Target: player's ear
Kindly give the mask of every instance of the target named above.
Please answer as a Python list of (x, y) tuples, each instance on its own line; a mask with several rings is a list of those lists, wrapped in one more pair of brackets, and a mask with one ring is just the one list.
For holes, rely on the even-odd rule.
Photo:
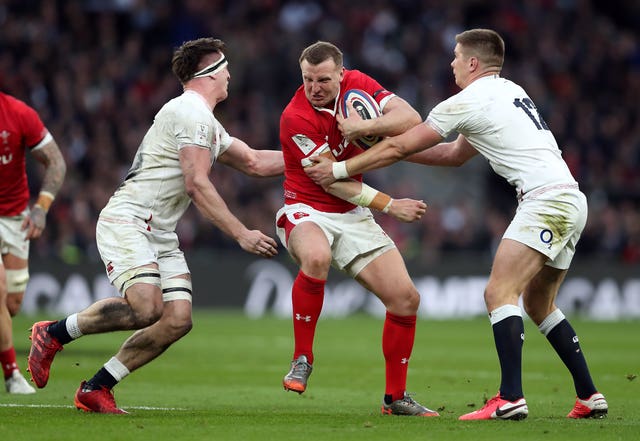
[(468, 63), (469, 67), (471, 71), (475, 71), (478, 67), (479, 61), (477, 57), (470, 57)]

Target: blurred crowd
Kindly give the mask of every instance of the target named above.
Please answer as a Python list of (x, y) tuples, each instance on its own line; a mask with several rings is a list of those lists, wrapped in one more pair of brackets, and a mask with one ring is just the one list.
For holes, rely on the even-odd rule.
[[(303, 47), (320, 39), (332, 41), (344, 50), (346, 67), (364, 70), (411, 103), (424, 116), (438, 102), (457, 91), (450, 69), (455, 34), (470, 27), (491, 27), (504, 35), (507, 53), (503, 75), (525, 86), (554, 133), (565, 158), (590, 203), (589, 219), (577, 255), (640, 264), (640, 9), (639, 2), (570, 0), (491, 1), (409, 0), (41, 0), (0, 0), (0, 88), (35, 107), (61, 147), (68, 165), (68, 178), (48, 217), (46, 235), (32, 244), (33, 256), (61, 259), (71, 264), (97, 258), (94, 227), (99, 212), (124, 177), (142, 137), (162, 104), (182, 91), (169, 66), (173, 49), (188, 39), (211, 35), (226, 41), (231, 77), (229, 99), (216, 107), (216, 116), (230, 132), (257, 148), (278, 148), (279, 114), (301, 82), (297, 60)], [(417, 224), (400, 224), (383, 216), (378, 217), (408, 259), (434, 263), (449, 251), (467, 250), (490, 255), (516, 206), (515, 193), (497, 178), (478, 156), (461, 170), (396, 165), (365, 178), (392, 195), (424, 199), (431, 205), (427, 215)], [(253, 179), (217, 164), (211, 178), (233, 211), (250, 226), (274, 234), (274, 214), (282, 203), (281, 178)], [(182, 247), (187, 251), (209, 247), (237, 249), (237, 244), (224, 237), (191, 208), (178, 226)], [(37, 188), (40, 171), (36, 163), (28, 164), (33, 188)]]

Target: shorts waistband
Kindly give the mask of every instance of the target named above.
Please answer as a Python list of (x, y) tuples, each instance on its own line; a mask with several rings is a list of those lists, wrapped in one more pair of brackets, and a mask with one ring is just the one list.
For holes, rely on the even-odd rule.
[(565, 184), (557, 184), (539, 188), (533, 191), (530, 191), (526, 193), (520, 193), (518, 196), (518, 201), (534, 199), (544, 193), (554, 190), (570, 189), (575, 190), (579, 189), (579, 185), (576, 183), (567, 183)]

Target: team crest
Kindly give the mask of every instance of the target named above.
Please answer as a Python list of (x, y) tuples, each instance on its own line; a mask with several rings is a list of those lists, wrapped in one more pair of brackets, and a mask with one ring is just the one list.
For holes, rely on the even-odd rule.
[(293, 136), (292, 135), (292, 139), (299, 149), (303, 152), (305, 156), (312, 152), (316, 148), (316, 144), (310, 138), (305, 135), (301, 134), (297, 134)]
[(205, 124), (199, 123), (197, 123), (196, 126), (195, 140), (196, 144), (201, 145), (208, 145), (207, 141), (209, 132), (209, 126)]

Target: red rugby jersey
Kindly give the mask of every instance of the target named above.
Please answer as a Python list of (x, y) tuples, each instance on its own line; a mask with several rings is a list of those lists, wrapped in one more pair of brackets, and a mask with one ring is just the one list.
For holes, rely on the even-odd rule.
[[(320, 147), (327, 143), (337, 161), (343, 161), (362, 152), (361, 148), (351, 143), (346, 143), (339, 130), (333, 109), (318, 109), (313, 107), (305, 95), (303, 85), (297, 91), (281, 115), (280, 124), (280, 140), (282, 147), (285, 165), (284, 195), (286, 204), (305, 203), (320, 211), (342, 213), (353, 209), (355, 205), (327, 193), (306, 175), (301, 164), (302, 159), (310, 156)], [(370, 94), (379, 104), (384, 99), (394, 95), (382, 87), (376, 80), (357, 70), (346, 70), (337, 100), (341, 100), (344, 92), (350, 89), (361, 89)], [(352, 178), (362, 181), (362, 175), (357, 175)]]
[(26, 207), (30, 198), (27, 178), (25, 153), (27, 149), (32, 149), (41, 145), (47, 136), (48, 132), (36, 111), (23, 102), (9, 95), (0, 92), (0, 216), (14, 216), (20, 214)]

